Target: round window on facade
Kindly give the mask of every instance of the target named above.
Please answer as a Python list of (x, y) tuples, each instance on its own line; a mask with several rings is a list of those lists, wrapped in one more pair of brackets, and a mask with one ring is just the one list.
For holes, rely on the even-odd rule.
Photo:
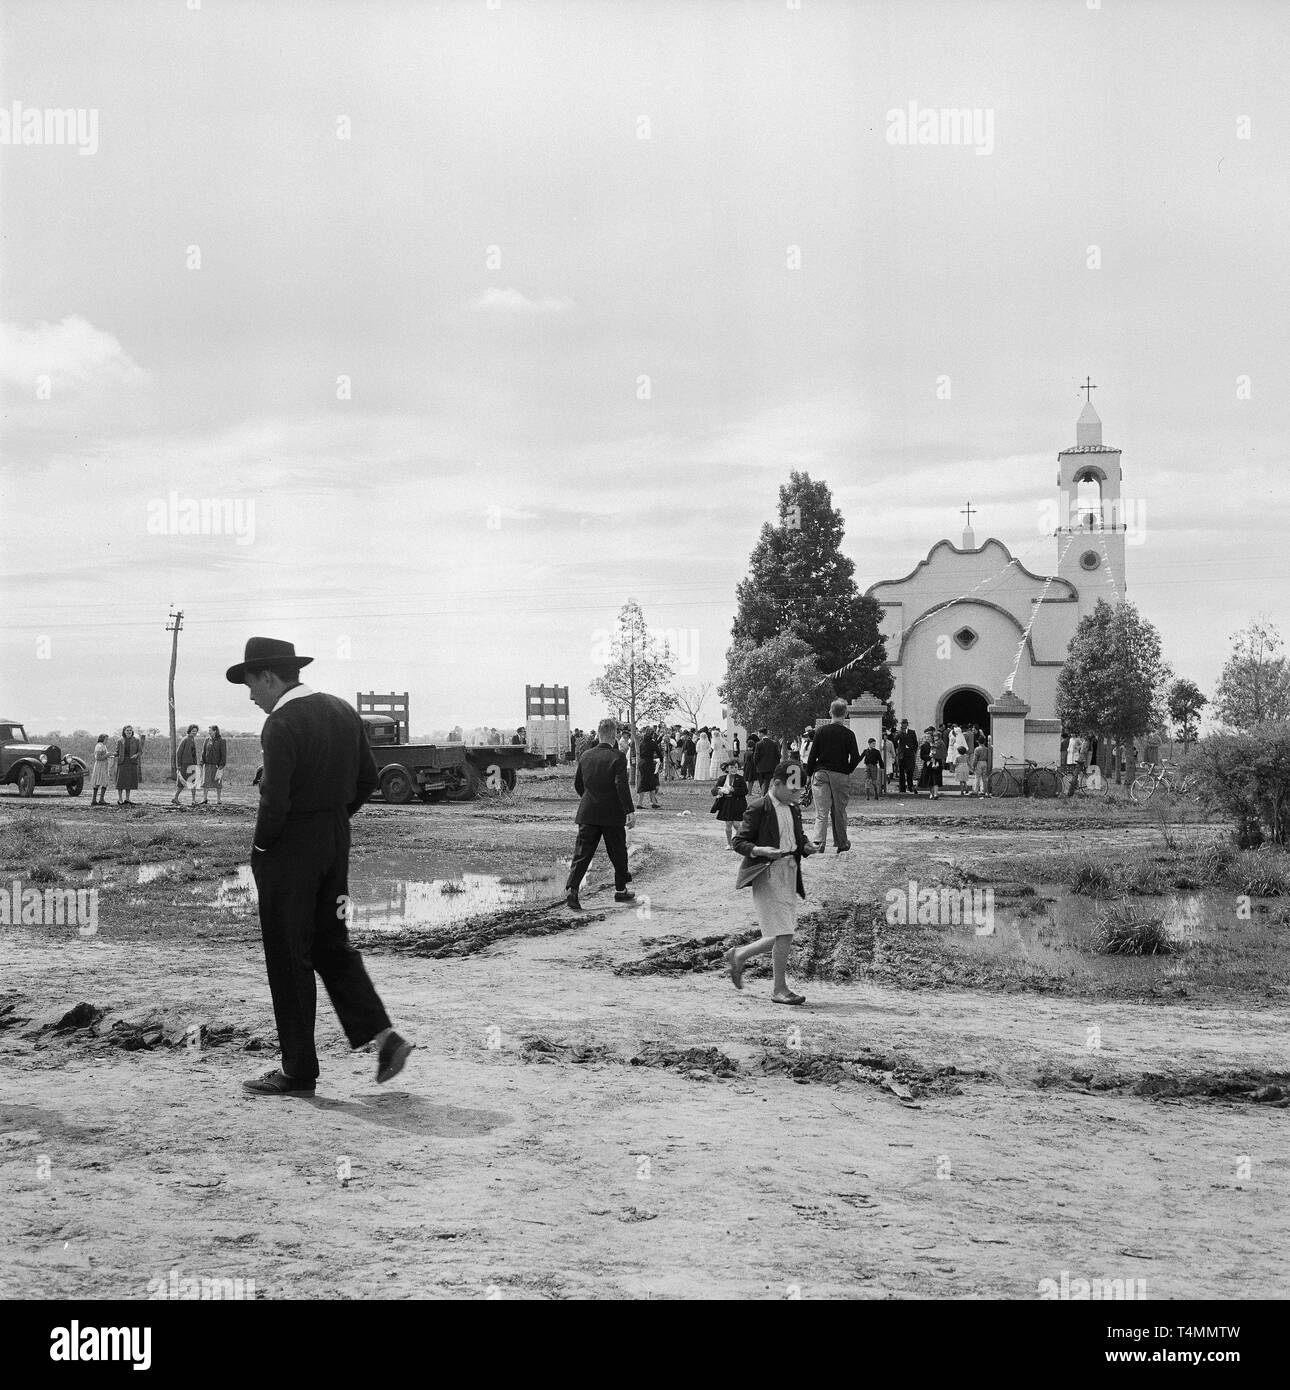
[(1081, 567), (1087, 571), (1096, 570), (1101, 562), (1100, 557), (1095, 551), (1089, 550), (1083, 553), (1080, 560)]

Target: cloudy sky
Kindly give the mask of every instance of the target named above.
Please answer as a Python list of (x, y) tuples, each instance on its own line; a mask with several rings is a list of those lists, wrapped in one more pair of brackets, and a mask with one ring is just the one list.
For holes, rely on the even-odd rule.
[[(1053, 481), (1091, 375), (1107, 441), (1124, 449), (1125, 493), (1146, 506), (1146, 541), (1128, 551), (1128, 592), (1160, 630), (1173, 666), (1211, 691), (1234, 629), (1264, 611), (1290, 636), (1285, 534), (1290, 345), (1290, 106), (1283, 67), (1290, 17), (1284, 4), (1157, 0), (841, 3), (834, 0), (530, 0), (182, 2), (6, 0), (0, 26), (0, 367), (2, 390), (0, 712), (38, 729), (166, 724), (167, 610), (182, 607), (178, 718), (258, 729), (261, 716), (222, 676), (252, 632), (283, 637), (317, 658), (308, 679), (331, 691), (410, 690), (414, 728), (520, 723), (525, 683), (568, 683), (576, 724), (592, 723), (596, 650), (628, 596), (682, 649), (685, 683), (721, 680), (737, 581), (791, 468), (826, 479), (845, 515), (860, 586), (905, 573), (975, 505), (977, 540), (997, 535), (1033, 570), (1051, 569)], [(889, 111), (975, 110), (977, 143), (896, 144)], [(24, 110), (81, 110), (81, 145), (17, 143)], [(219, 502), (236, 534), (184, 534), (185, 503)]]

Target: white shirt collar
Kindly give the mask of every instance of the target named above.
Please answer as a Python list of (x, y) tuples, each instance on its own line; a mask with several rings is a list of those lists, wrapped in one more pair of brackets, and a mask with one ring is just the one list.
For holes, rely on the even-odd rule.
[(286, 691), (277, 701), (270, 712), (275, 712), (291, 701), (311, 695), (315, 693), (311, 688), (303, 684), (299, 684)]

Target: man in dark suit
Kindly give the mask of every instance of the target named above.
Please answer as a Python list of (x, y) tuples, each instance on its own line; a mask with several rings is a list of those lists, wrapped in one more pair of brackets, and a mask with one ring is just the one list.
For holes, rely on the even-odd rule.
[(626, 888), (630, 878), (626, 841), (626, 828), (634, 826), (635, 819), (626, 758), (615, 746), (617, 727), (613, 719), (604, 719), (598, 726), (599, 743), (579, 758), (574, 785), (581, 798), (576, 817), (579, 828), (567, 884), (567, 907), (581, 912), (578, 890), (602, 837), (615, 873), (615, 902), (633, 902), (635, 894)]
[(817, 851), (823, 852), (831, 824), (836, 852), (840, 854), (850, 849), (847, 816), (850, 775), (861, 762), (855, 734), (846, 723), (847, 705), (843, 699), (835, 699), (830, 706), (831, 723), (817, 730), (805, 771), (808, 781), (812, 783), (816, 810), (814, 844)]
[(242, 662), (226, 671), (229, 682), (248, 686), (250, 698), (267, 716), (261, 734), (263, 765), (251, 865), (258, 892), (262, 938), (282, 1057), (282, 1068), (242, 1085), (254, 1095), (314, 1094), (319, 1069), (314, 1040), (316, 1001), (315, 971), (321, 977), (352, 1048), (379, 1042), (377, 1082), (388, 1081), (401, 1070), (414, 1046), (395, 1032), (357, 951), (348, 944), (350, 817), (366, 802), (377, 784), (376, 766), (358, 713), (338, 697), (313, 691), (299, 681), (299, 670), (313, 658), (296, 655), (293, 644), (266, 638), (250, 638)]
[(916, 780), (916, 757), (919, 744), (917, 736), (913, 730), (909, 728), (907, 719), (902, 719), (896, 741), (899, 776), (899, 791), (903, 793), (908, 791), (917, 797)]
[(781, 754), (778, 742), (770, 737), (766, 729), (760, 729), (758, 733), (758, 739), (753, 754), (754, 772), (762, 797), (768, 794), (773, 772), (780, 761)]

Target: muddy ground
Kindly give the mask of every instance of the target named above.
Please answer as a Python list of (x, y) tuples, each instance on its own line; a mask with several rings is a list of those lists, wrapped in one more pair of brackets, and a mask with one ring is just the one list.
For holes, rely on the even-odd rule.
[[(0, 798), (0, 877), (30, 882), (50, 853), (13, 827), (34, 815), (81, 848), (43, 871), (62, 884), (101, 883), (99, 928), (0, 927), (0, 1296), (146, 1298), (149, 1280), (180, 1276), (253, 1280), (257, 1298), (484, 1297), (1035, 1297), (1044, 1278), (1146, 1279), (1146, 1297), (1283, 1297), (1290, 1293), (1287, 990), (1279, 983), (1194, 997), (1098, 995), (930, 973), (856, 913), (894, 879), (970, 862), (979, 873), (1077, 841), (1111, 857), (1160, 840), (1143, 813), (1110, 804), (885, 803), (859, 807), (851, 854), (809, 860), (807, 918), (793, 959), (804, 1008), (772, 1005), (766, 975), (753, 972), (737, 993), (715, 959), (726, 940), (751, 931), (755, 917), (702, 788), (664, 787), (664, 811), (642, 813), (631, 837), (638, 905), (616, 907), (604, 858), (592, 865), (580, 920), (559, 906), (574, 803), (567, 781), (525, 781), (514, 800), (458, 806), (368, 807), (355, 822), (355, 878), (438, 878), (447, 865), (535, 880), (532, 902), (465, 927), (362, 935), (370, 970), (391, 1013), (420, 1049), (395, 1083), (378, 1089), (370, 1052), (350, 1053), (324, 998), (317, 1029), (323, 1073), (316, 1099), (254, 1100), (238, 1084), (277, 1061), (254, 906), (216, 888), (245, 858), (254, 813), (249, 791), (234, 788), (222, 813), (167, 812), (154, 788), (135, 812), (93, 811), (83, 797)], [(138, 863), (171, 866), (139, 884)]]

